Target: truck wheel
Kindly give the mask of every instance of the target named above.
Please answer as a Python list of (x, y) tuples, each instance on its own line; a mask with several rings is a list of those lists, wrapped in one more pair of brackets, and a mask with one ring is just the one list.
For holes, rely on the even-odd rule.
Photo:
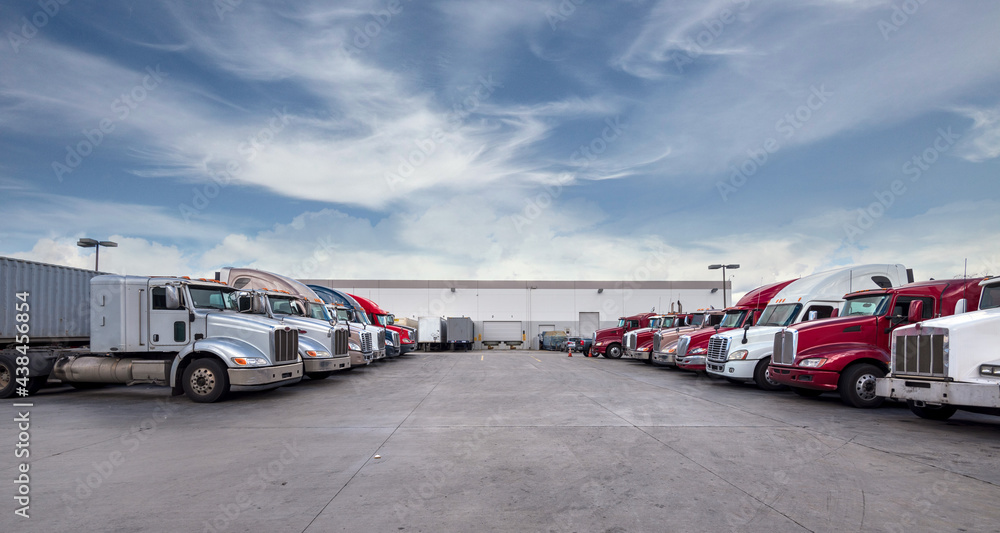
[(775, 391), (785, 389), (784, 385), (771, 379), (769, 371), (770, 357), (766, 357), (759, 362), (755, 368), (754, 375), (754, 381), (760, 389), (768, 391)]
[(211, 403), (222, 399), (229, 389), (228, 374), (220, 363), (213, 359), (206, 358), (195, 360), (184, 370), (182, 383), (185, 394), (193, 401), (199, 403)]
[(14, 378), (15, 368), (14, 362), (5, 356), (0, 356), (0, 398), (8, 398), (14, 394), (16, 387), (16, 382)]
[(622, 355), (622, 349), (620, 344), (613, 344), (608, 346), (604, 355), (607, 358), (619, 359)]
[(328, 378), (333, 373), (330, 371), (322, 371), (320, 372), (310, 372), (306, 373), (306, 376), (314, 380), (322, 380)]
[(798, 387), (790, 387), (793, 392), (798, 395), (802, 397), (811, 398), (820, 396), (824, 392), (820, 390), (809, 389)]
[(844, 404), (858, 408), (877, 408), (884, 402), (884, 398), (877, 396), (875, 392), (876, 379), (885, 377), (885, 373), (882, 369), (874, 365), (865, 363), (849, 367), (842, 375), (838, 384), (838, 390)]
[(957, 408), (951, 405), (943, 404), (939, 406), (924, 405), (923, 407), (917, 406), (913, 400), (907, 400), (907, 406), (915, 415), (921, 418), (932, 420), (942, 421), (948, 419), (957, 412)]

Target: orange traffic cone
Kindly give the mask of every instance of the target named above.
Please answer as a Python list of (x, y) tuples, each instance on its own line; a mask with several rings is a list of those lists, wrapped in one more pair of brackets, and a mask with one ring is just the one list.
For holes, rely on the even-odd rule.
[(572, 348), (570, 347), (568, 347), (568, 357), (572, 357)]

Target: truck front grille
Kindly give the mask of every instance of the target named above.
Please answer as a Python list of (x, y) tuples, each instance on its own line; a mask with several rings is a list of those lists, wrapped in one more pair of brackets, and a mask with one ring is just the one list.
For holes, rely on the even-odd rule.
[(798, 331), (792, 330), (787, 330), (787, 329), (775, 334), (772, 358), (773, 363), (781, 365), (793, 365), (797, 352)]
[(385, 344), (385, 330), (381, 330), (377, 332), (378, 337), (377, 338), (378, 343), (377, 348), (379, 350), (384, 350), (386, 345)]
[(636, 335), (632, 333), (626, 334), (626, 348), (632, 350), (636, 349)]
[(398, 349), (401, 345), (400, 338), (400, 336), (398, 332), (392, 331), (388, 331), (388, 332), (392, 341), (394, 346)]
[(686, 355), (690, 344), (691, 337), (686, 335), (680, 337), (677, 344), (675, 356), (679, 358)]
[(276, 363), (293, 361), (297, 360), (298, 338), (298, 329), (277, 329), (272, 332), (272, 351), (273, 361)]
[(334, 333), (334, 339), (333, 352), (335, 356), (341, 356), (349, 354), (349, 330), (345, 329), (336, 329)]
[(727, 360), (728, 356), (730, 342), (731, 338), (725, 337), (713, 336), (709, 342), (707, 356), (707, 360), (718, 363), (723, 363)]
[(366, 331), (360, 333), (361, 343), (361, 351), (365, 353), (370, 353), (373, 351), (372, 342), (372, 334)]
[(661, 343), (661, 336), (659, 332), (658, 332), (654, 334), (653, 343), (653, 352), (658, 352), (660, 351)]
[(949, 355), (948, 330), (929, 332), (927, 327), (923, 333), (915, 335), (898, 335), (893, 340), (892, 369), (893, 375), (918, 376), (940, 378), (948, 377)]

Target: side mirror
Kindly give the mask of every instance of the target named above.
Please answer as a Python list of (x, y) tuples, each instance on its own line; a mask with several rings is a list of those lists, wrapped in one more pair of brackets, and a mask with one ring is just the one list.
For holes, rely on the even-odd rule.
[(179, 296), (178, 287), (170, 285), (165, 286), (165, 304), (166, 308), (171, 310), (175, 310), (180, 308), (180, 300)]
[(833, 318), (835, 318), (839, 316), (839, 308), (835, 308), (832, 312), (830, 317)]
[(809, 311), (807, 321), (812, 321), (818, 319), (818, 311)]
[(240, 294), (237, 299), (237, 308), (240, 313), (245, 313), (253, 311), (253, 296), (250, 294)]
[(960, 299), (956, 304), (955, 310), (954, 314), (956, 315), (964, 313), (967, 311), (967, 303), (968, 303), (966, 299)]
[(908, 313), (908, 321), (911, 323), (915, 323), (919, 322), (923, 320), (923, 302), (919, 300), (915, 300), (910, 303)]
[(251, 311), (255, 314), (262, 314), (266, 313), (265, 305), (264, 300), (262, 295), (254, 295), (252, 298), (252, 306)]

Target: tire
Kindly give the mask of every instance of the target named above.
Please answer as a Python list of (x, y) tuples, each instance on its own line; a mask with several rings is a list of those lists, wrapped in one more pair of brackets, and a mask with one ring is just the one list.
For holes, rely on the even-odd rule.
[(786, 389), (785, 385), (775, 382), (770, 379), (769, 371), (770, 357), (766, 357), (759, 362), (755, 368), (754, 373), (754, 383), (761, 389), (767, 391), (776, 391)]
[(883, 404), (885, 399), (875, 394), (875, 385), (876, 379), (884, 377), (885, 373), (882, 369), (872, 364), (864, 363), (848, 367), (841, 375), (838, 385), (838, 391), (844, 404), (857, 408), (876, 408)]
[(937, 407), (926, 405), (922, 407), (917, 406), (913, 400), (907, 400), (907, 407), (918, 417), (930, 420), (944, 421), (948, 419), (957, 412), (957, 408), (954, 406), (943, 404)]
[(820, 396), (824, 392), (820, 390), (809, 389), (798, 387), (789, 387), (793, 392), (801, 397), (812, 398)]
[(229, 391), (228, 375), (224, 367), (215, 359), (204, 358), (193, 361), (183, 372), (182, 384), (185, 394), (193, 401), (199, 403), (211, 403), (221, 400)]
[(313, 380), (322, 380), (328, 378), (334, 372), (330, 371), (323, 371), (321, 372), (309, 372), (305, 374), (308, 377)]
[(13, 396), (16, 389), (15, 372), (15, 366), (14, 361), (5, 356), (0, 356), (0, 398), (7, 398)]
[(622, 349), (621, 345), (616, 343), (608, 346), (604, 354), (604, 357), (614, 359), (618, 359), (622, 357)]

